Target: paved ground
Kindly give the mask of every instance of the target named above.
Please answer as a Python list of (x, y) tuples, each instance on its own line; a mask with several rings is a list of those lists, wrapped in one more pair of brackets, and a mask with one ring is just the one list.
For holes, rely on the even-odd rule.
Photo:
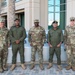
[[(44, 65), (45, 69), (46, 70), (41, 71), (43, 70), (40, 70), (39, 65), (35, 65), (37, 66), (32, 70), (29, 69), (29, 67), (31, 66), (27, 65), (27, 69), (26, 70), (22, 70), (22, 68), (20, 66), (16, 67), (14, 71), (11, 71), (9, 70), (3, 73), (0, 73), (0, 75), (75, 75), (75, 72), (71, 70), (68, 70), (68, 72), (65, 68), (66, 65), (61, 65), (63, 66), (63, 70), (59, 71), (61, 70), (58, 70), (57, 66), (55, 65), (50, 69), (48, 71), (47, 66), (48, 65)], [(10, 67), (9, 68), (10, 70)]]

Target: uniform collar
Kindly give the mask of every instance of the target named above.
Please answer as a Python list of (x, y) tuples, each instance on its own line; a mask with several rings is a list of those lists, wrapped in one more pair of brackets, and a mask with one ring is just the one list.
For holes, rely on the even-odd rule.
[[(20, 25), (16, 28), (20, 27), (22, 26)], [(16, 25), (14, 26), (16, 27)]]
[(37, 27), (35, 26), (33, 27), (37, 28), (41, 26), (38, 25)]
[(56, 30), (54, 30), (53, 26), (52, 29), (55, 31), (59, 29), (58, 28), (57, 26)]
[(75, 25), (73, 26), (68, 25), (70, 26), (68, 27), (75, 28)]
[(6, 28), (5, 25), (2, 29), (1, 27), (0, 30), (2, 30)]

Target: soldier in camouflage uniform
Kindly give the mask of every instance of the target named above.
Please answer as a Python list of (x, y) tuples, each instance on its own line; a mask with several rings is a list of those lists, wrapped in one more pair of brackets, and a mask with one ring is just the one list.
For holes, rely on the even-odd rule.
[(45, 31), (43, 27), (39, 26), (39, 21), (38, 20), (34, 20), (35, 27), (34, 25), (29, 31), (29, 35), (28, 36), (30, 37), (28, 37), (31, 47), (32, 47), (31, 52), (32, 52), (31, 55), (31, 65), (30, 69), (33, 69), (35, 66), (34, 62), (35, 60), (35, 55), (36, 51), (38, 51), (39, 57), (39, 61), (40, 65), (39, 65), (42, 71), (44, 69), (43, 64), (43, 48), (46, 36)]
[(64, 38), (65, 42), (64, 40), (66, 49), (68, 60), (67, 59), (68, 66), (65, 68), (68, 70), (72, 68), (72, 70), (74, 70), (75, 72), (75, 18), (73, 17), (71, 17), (70, 20), (70, 25), (66, 26), (65, 33), (64, 34)]
[(8, 35), (8, 31), (9, 33), (8, 29), (4, 26), (4, 21), (1, 17), (0, 22), (0, 72), (2, 72), (6, 70), (7, 70), (6, 64), (7, 62), (8, 49), (8, 45), (10, 42)]
[(48, 43), (50, 48), (49, 52), (50, 50), (50, 53), (49, 64), (47, 68), (50, 69), (52, 66), (53, 61), (53, 57), (54, 53), (56, 54), (57, 58), (57, 64), (59, 69), (61, 70), (62, 69), (61, 66), (61, 44), (63, 40), (63, 37), (62, 30), (58, 28), (58, 22), (56, 21), (55, 20), (52, 24), (53, 28), (52, 26), (52, 29), (49, 30), (48, 35)]

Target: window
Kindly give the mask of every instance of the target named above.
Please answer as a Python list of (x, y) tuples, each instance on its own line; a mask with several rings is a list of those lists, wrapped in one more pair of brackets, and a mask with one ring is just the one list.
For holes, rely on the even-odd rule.
[(66, 4), (66, 0), (48, 0), (48, 28), (49, 30), (51, 26), (53, 21), (55, 20), (58, 21), (58, 24), (61, 29), (64, 29), (65, 27), (65, 20), (66, 16), (65, 18), (66, 14), (65, 16), (66, 8), (65, 9)]
[(22, 0), (15, 0), (17, 2)]
[(7, 6), (7, 0), (3, 0), (5, 1), (2, 1), (1, 6), (3, 7)]
[[(7, 0), (3, 0), (5, 1), (2, 1), (1, 6), (3, 7), (7, 6)], [(15, 2), (18, 2), (22, 0), (20, 0), (15, 0)]]

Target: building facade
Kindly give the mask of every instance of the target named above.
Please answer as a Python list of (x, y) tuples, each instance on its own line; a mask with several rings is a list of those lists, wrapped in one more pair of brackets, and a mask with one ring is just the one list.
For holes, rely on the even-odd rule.
[[(71, 16), (75, 16), (74, 12), (75, 14), (74, 8), (75, 4), (75, 0), (15, 0), (15, 13), (17, 18), (20, 18), (21, 22), (21, 25), (25, 27), (27, 31), (28, 31), (30, 27), (34, 25), (34, 19), (39, 19), (40, 23), (40, 25), (44, 27), (46, 30), (50, 28), (51, 26), (52, 21), (57, 20), (59, 23), (59, 25), (61, 29), (65, 29), (65, 25), (68, 25), (69, 23), (69, 19)], [(6, 22), (6, 25), (9, 29), (10, 27), (9, 23), (8, 25), (7, 22), (7, 13), (10, 14), (8, 11), (9, 11), (8, 9), (10, 8), (8, 7), (12, 5), (10, 3), (10, 5), (8, 4), (10, 0), (1, 0), (1, 16), (5, 18)]]

